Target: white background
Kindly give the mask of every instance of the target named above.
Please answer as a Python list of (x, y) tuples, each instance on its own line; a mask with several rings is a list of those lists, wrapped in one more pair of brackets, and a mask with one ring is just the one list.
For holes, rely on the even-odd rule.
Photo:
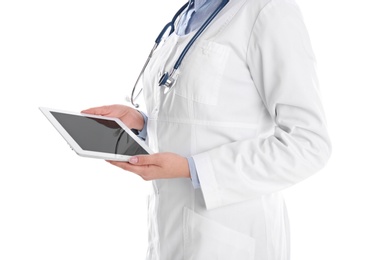
[[(72, 151), (38, 109), (39, 105), (76, 111), (93, 106), (117, 103), (123, 103), (159, 31), (181, 5), (182, 1), (161, 0), (157, 1), (83, 0), (48, 1), (0, 0), (0, 110), (2, 115), (0, 141), (0, 260), (48, 259), (93, 260), (144, 259), (147, 239), (146, 196), (150, 185), (137, 176), (114, 167), (101, 160), (81, 158)], [(318, 72), (333, 145), (333, 154), (326, 168), (307, 180), (285, 191), (292, 229), (292, 260), (377, 259), (377, 210), (377, 175), (376, 78), (377, 42), (376, 33), (377, 15), (371, 1), (329, 0), (299, 0), (318, 61)]]

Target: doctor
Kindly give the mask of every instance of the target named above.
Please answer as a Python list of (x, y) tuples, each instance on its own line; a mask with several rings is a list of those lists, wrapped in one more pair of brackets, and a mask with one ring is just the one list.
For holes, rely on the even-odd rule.
[[(287, 214), (281, 191), (309, 177), (324, 167), (331, 153), (331, 147), (320, 97), (315, 69), (315, 59), (301, 13), (294, 0), (231, 0), (222, 7), (224, 0), (193, 0), (183, 11), (177, 20), (176, 29), (153, 55), (144, 73), (143, 90), (147, 110), (143, 113), (128, 106), (114, 105), (91, 108), (82, 112), (118, 117), (129, 127), (139, 130), (156, 154), (131, 158), (130, 162), (109, 162), (114, 165), (137, 174), (146, 180), (153, 180), (153, 190), (149, 197), (149, 243), (147, 259), (174, 260), (289, 260), (289, 228)], [(188, 50), (177, 70), (171, 73), (184, 50), (196, 33), (216, 10), (220, 10)], [(161, 78), (167, 71), (174, 83), (166, 92), (166, 86), (161, 86)]]

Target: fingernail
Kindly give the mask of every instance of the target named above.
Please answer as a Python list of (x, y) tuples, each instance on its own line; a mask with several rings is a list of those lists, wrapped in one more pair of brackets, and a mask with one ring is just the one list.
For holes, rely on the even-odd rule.
[(131, 157), (129, 160), (130, 163), (134, 164), (138, 163), (138, 157)]

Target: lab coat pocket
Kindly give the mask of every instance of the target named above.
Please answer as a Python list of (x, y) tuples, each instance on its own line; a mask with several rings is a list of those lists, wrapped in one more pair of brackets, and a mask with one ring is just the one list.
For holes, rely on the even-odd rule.
[(254, 260), (255, 244), (254, 238), (238, 232), (197, 214), (188, 208), (184, 208), (184, 221), (183, 225), (184, 241), (184, 260), (206, 260), (210, 259), (225, 260), (235, 259), (240, 260)]
[(196, 102), (211, 105), (216, 105), (217, 103), (219, 92), (230, 51), (227, 46), (211, 41), (202, 40), (197, 42), (190, 53), (186, 57), (184, 62), (182, 62), (179, 73), (179, 80), (177, 80), (177, 85), (174, 91), (176, 95), (183, 97)]

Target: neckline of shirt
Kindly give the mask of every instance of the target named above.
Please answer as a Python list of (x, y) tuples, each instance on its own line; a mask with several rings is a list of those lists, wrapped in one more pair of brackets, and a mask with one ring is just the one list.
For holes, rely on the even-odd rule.
[(196, 13), (207, 1), (211, 1), (209, 0), (191, 0), (193, 3), (193, 8)]

